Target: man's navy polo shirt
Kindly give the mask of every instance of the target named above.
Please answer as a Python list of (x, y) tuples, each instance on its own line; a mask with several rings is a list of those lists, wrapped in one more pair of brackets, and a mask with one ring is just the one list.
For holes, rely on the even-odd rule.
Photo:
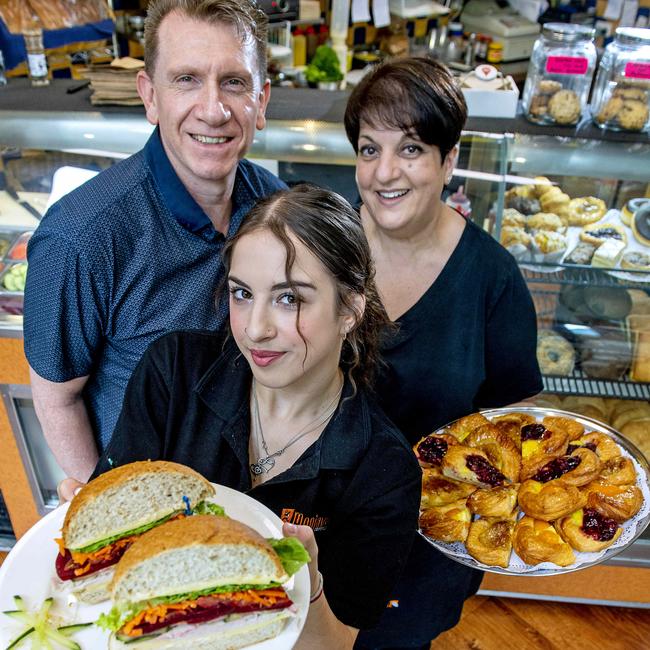
[[(226, 238), (214, 226), (177, 177), (167, 157), (156, 128), (143, 150), (105, 171), (56, 203), (45, 216), (29, 243), (24, 325), (25, 353), (32, 368), (43, 378), (59, 383), (89, 374), (84, 396), (100, 450), (108, 443), (119, 414), (128, 379), (147, 346), (162, 334), (175, 329), (218, 329), (227, 315), (227, 305), (215, 306), (215, 292), (222, 278), (221, 252)], [(233, 189), (231, 218), (227, 237), (232, 236), (257, 200), (287, 186), (279, 178), (244, 159), (239, 163)]]

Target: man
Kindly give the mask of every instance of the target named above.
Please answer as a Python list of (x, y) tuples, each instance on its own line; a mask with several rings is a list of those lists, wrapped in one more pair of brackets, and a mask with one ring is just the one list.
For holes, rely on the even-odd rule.
[(51, 207), (30, 242), (24, 320), (25, 350), (29, 365), (35, 408), (50, 448), (67, 475), (84, 482), (90, 475), (101, 451), (107, 446), (121, 408), (125, 388), (132, 371), (150, 342), (170, 329), (219, 328), (225, 317), (225, 307), (213, 305), (213, 294), (221, 278), (220, 252), (226, 237), (233, 235), (256, 200), (285, 186), (279, 179), (244, 159), (257, 129), (263, 129), (271, 85), (266, 78), (266, 17), (253, 0), (151, 0), (145, 30), (145, 68), (137, 77), (138, 91), (144, 103), (148, 122), (158, 126), (142, 151), (101, 174)]

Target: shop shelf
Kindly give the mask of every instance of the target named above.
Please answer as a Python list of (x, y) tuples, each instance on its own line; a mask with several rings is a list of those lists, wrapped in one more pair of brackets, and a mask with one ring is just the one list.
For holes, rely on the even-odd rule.
[[(563, 284), (604, 287), (613, 287), (650, 290), (650, 282), (647, 281), (648, 273), (641, 271), (625, 271), (630, 279), (622, 279), (611, 275), (611, 271), (578, 266), (565, 266), (560, 269), (558, 264), (536, 264), (537, 270), (527, 267), (522, 267), (522, 273), (527, 282), (543, 284)], [(633, 277), (639, 277), (638, 281), (631, 279)], [(615, 274), (621, 269), (614, 269)]]
[(650, 400), (650, 384), (625, 380), (592, 379), (585, 376), (579, 371), (575, 371), (571, 376), (555, 376), (547, 375), (543, 376), (544, 392), (563, 395), (572, 395), (595, 396), (607, 398), (613, 398), (639, 400)]

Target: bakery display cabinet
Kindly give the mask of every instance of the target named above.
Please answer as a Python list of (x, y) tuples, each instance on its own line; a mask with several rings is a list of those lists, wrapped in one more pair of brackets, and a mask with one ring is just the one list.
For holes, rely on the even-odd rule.
[[(521, 119), (474, 118), (469, 121), (461, 141), (459, 160), (450, 189), (475, 221), (503, 242), (517, 258), (535, 301), (541, 333), (539, 351), (546, 391), (536, 399), (539, 405), (563, 408), (610, 423), (649, 455), (650, 425), (650, 312), (647, 225), (637, 214), (644, 206), (642, 199), (649, 195), (650, 144), (647, 135), (606, 133), (595, 127), (564, 128), (561, 134)], [(56, 169), (73, 167), (96, 172), (141, 149), (152, 129), (139, 109), (105, 107), (101, 112), (91, 110), (87, 91), (66, 95), (67, 81), (57, 79), (45, 92), (46, 101), (29, 103), (30, 90), (13, 80), (0, 94), (0, 139), (2, 167), (0, 194), (0, 232), (7, 234), (3, 262), (9, 267), (25, 261), (6, 257), (16, 255), (46, 209)], [(0, 488), (16, 537), (56, 504), (55, 486), (62, 474), (46, 446), (32, 405), (27, 365), (22, 350), (21, 293), (19, 271), (4, 285), (0, 282), (0, 340)], [(289, 182), (314, 181), (343, 193), (352, 203), (358, 200), (354, 179), (354, 154), (341, 125), (346, 93), (274, 88), (265, 130), (257, 132), (250, 155)], [(539, 578), (486, 575), (482, 588), (484, 593), (650, 607), (647, 585), (650, 574), (650, 536), (649, 532), (606, 564), (565, 576)]]

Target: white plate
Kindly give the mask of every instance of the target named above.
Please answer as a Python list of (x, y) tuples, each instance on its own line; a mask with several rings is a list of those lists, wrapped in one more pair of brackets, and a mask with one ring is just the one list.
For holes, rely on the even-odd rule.
[[(586, 430), (600, 432), (609, 436), (621, 447), (622, 453), (633, 461), (637, 475), (637, 485), (643, 493), (644, 503), (638, 513), (632, 518), (621, 524), (623, 533), (617, 542), (603, 551), (596, 553), (582, 553), (575, 550), (576, 562), (566, 567), (561, 567), (550, 562), (545, 562), (535, 566), (526, 565), (517, 555), (513, 548), (508, 568), (486, 565), (473, 558), (467, 551), (465, 545), (461, 542), (446, 543), (429, 537), (420, 531), (420, 535), (449, 558), (467, 566), (489, 572), (508, 575), (543, 576), (563, 574), (587, 568), (605, 562), (635, 542), (650, 523), (650, 468), (644, 456), (636, 446), (611, 427), (591, 418), (561, 410), (539, 407), (504, 407), (504, 408), (484, 410), (480, 413), (489, 419), (512, 412), (522, 412), (535, 416), (539, 421), (546, 416), (555, 416), (568, 417), (582, 424)], [(451, 423), (433, 432), (444, 433)]]
[[(51, 610), (52, 614), (64, 616), (68, 622), (82, 623), (96, 620), (100, 613), (110, 610), (110, 601), (95, 605), (88, 605), (66, 602), (67, 597), (53, 589), (52, 580), (55, 575), (55, 561), (58, 548), (53, 538), (60, 537), (60, 530), (69, 504), (65, 504), (47, 515), (32, 527), (16, 544), (0, 568), (0, 611), (15, 609), (13, 595), (22, 595), (29, 610), (37, 609), (46, 597), (53, 596), (55, 600)], [(224, 507), (228, 516), (250, 526), (264, 537), (282, 537), (282, 521), (264, 505), (248, 496), (227, 487), (215, 484), (216, 496), (211, 500)], [(310, 584), (307, 566), (303, 566), (285, 586), (289, 596), (297, 607), (297, 615), (291, 618), (282, 633), (275, 638), (250, 646), (251, 650), (287, 650), (294, 646), (304, 625), (309, 607)], [(81, 646), (83, 650), (100, 650), (107, 647), (108, 632), (94, 626), (77, 633), (73, 637)], [(6, 647), (24, 627), (0, 613), (0, 648)]]

